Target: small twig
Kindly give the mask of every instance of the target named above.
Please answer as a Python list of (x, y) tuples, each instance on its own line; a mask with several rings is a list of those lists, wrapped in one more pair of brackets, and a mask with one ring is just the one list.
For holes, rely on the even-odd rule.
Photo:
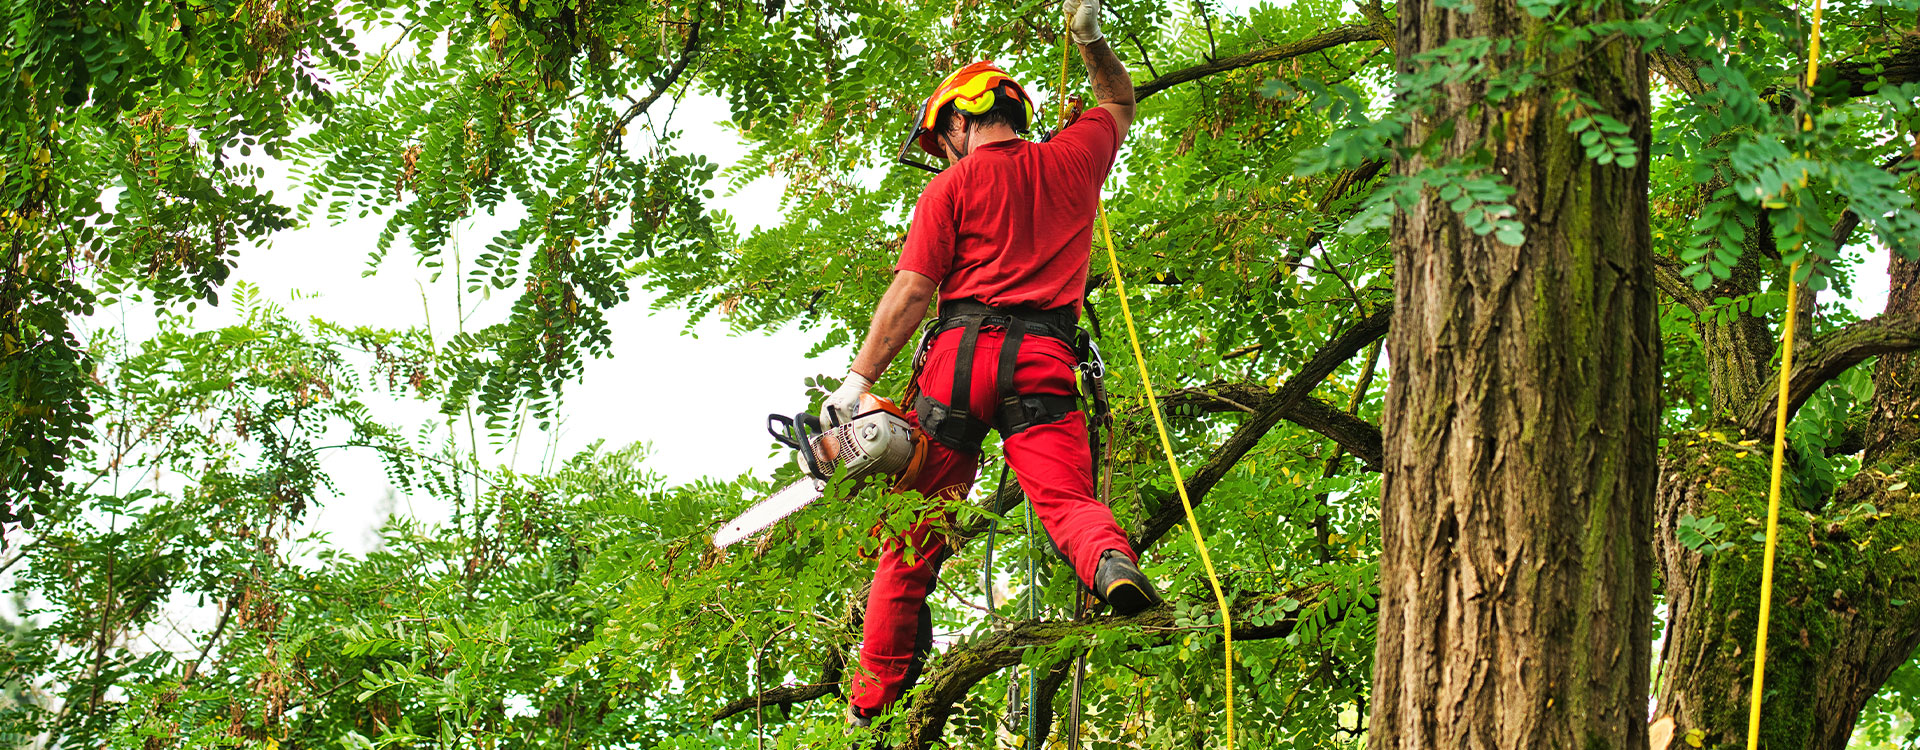
[(1196, 388), (1179, 389), (1168, 394), (1169, 398), (1184, 394), (1192, 394), (1201, 396), (1221, 402), (1233, 407), (1237, 410), (1246, 413), (1253, 413), (1255, 409), (1232, 399)]
[(364, 74), (355, 81), (353, 88), (357, 90), (364, 87), (366, 81), (383, 66), (391, 52), (405, 40), (412, 30), (419, 24), (418, 19), (403, 28), (399, 37), (387, 46), (373, 65), (366, 70)]
[(1129, 32), (1128, 37), (1135, 45), (1141, 56), (1143, 62), (1150, 74), (1157, 80), (1160, 76), (1150, 58), (1149, 54), (1135, 32)]
[(697, 20), (689, 26), (687, 38), (679, 58), (666, 73), (663, 79), (646, 98), (636, 102), (624, 113), (615, 122), (608, 130), (606, 141), (610, 143), (619, 137), (620, 131), (641, 114), (647, 111), (649, 107), (674, 86), (698, 52), (700, 26)]
[(1206, 59), (1212, 63), (1217, 57), (1217, 44), (1215, 38), (1212, 19), (1205, 0), (1200, 0), (1195, 4), (1199, 9), (1205, 23), (1209, 44), (1209, 53)]
[(189, 663), (180, 681), (183, 686), (190, 682), (197, 676), (199, 669), (223, 634), (241, 594), (237, 591), (228, 597), (222, 608), (220, 616), (212, 633), (194, 661)]
[(0, 573), (3, 573), (24, 558), (29, 550), (45, 541), (44, 537), (29, 542), (17, 545), (17, 551), (2, 563), (0, 563)]

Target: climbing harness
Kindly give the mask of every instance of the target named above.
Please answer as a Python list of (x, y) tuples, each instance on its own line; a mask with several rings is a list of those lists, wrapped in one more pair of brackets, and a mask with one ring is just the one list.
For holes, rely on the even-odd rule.
[[(1800, 263), (1791, 263), (1787, 280), (1787, 300), (1780, 369), (1777, 378), (1778, 388), (1760, 596), (1754, 655), (1754, 670), (1750, 693), (1750, 708), (1747, 735), (1747, 749), (1754, 750), (1758, 748), (1774, 567), (1776, 554), (1778, 524), (1789, 399), (1789, 376), (1792, 370), (1798, 299), (1798, 271)], [(1806, 84), (1810, 92), (1817, 81), (1821, 26), (1822, 1), (1815, 0), (1812, 12)], [(1804, 115), (1803, 130), (1813, 129), (1811, 107)]]
[[(969, 300), (955, 300), (941, 303), (938, 323), (929, 328), (929, 335), (923, 338), (923, 352), (939, 334), (958, 328), (962, 330), (953, 373), (952, 403), (945, 403), (922, 391), (913, 402), (922, 428), (930, 438), (958, 451), (976, 453), (989, 430), (997, 429), (1004, 439), (1035, 426), (1054, 423), (1077, 409), (1077, 396), (1060, 394), (1023, 394), (1016, 391), (1013, 382), (1018, 353), (1027, 334), (1053, 338), (1077, 350), (1085, 338), (1078, 332), (1073, 311), (1065, 308), (1046, 310), (1024, 307), (996, 307)], [(999, 402), (993, 425), (973, 415), (970, 394), (978, 336), (983, 327), (1002, 327), (1006, 333), (1000, 348), (995, 392)]]

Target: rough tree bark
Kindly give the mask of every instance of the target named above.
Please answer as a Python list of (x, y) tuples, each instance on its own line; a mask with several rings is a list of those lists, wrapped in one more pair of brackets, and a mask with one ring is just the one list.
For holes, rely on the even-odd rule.
[[(1874, 378), (1875, 396), (1868, 419), (1865, 459), (1868, 463), (1880, 463), (1889, 459), (1912, 458), (1911, 453), (1920, 442), (1920, 355), (1902, 353), (1883, 355), (1879, 361)], [(1920, 317), (1920, 263), (1897, 256), (1892, 257), (1889, 268), (1889, 295), (1884, 317)]]
[[(1435, 109), (1415, 121), (1403, 143), (1439, 142), (1437, 155), (1419, 154), (1396, 165), (1403, 176), (1491, 151), (1492, 172), (1519, 191), (1510, 199), (1528, 235), (1521, 247), (1473, 234), (1432, 190), (1394, 222), (1395, 321), (1388, 340), (1393, 371), (1387, 397), (1380, 610), (1370, 745), (1374, 748), (1629, 748), (1644, 745), (1650, 642), (1652, 553), (1649, 534), (1655, 480), (1660, 354), (1647, 209), (1648, 173), (1643, 159), (1628, 169), (1588, 161), (1557, 109), (1555, 93), (1577, 88), (1627, 125), (1644, 154), (1648, 137), (1647, 62), (1636, 44), (1591, 44), (1551, 54), (1516, 42), (1513, 53), (1483, 59), (1490, 71), (1537, 64), (1554, 73), (1544, 86), (1489, 107), (1479, 82), (1444, 83)], [(1482, 2), (1468, 15), (1422, 0), (1400, 5), (1401, 70), (1412, 73), (1419, 56), (1455, 40), (1476, 37), (1540, 39), (1545, 30), (1510, 0)], [(1626, 5), (1607, 1), (1579, 9), (1570, 24), (1622, 18)]]
[[(1827, 497), (1792, 496), (1783, 500), (1761, 731), (1764, 748), (1845, 749), (1861, 709), (1920, 641), (1920, 590), (1920, 505), (1907, 484), (1920, 485), (1914, 450), (1920, 434), (1920, 355), (1887, 352), (1884, 335), (1854, 341), (1856, 347), (1876, 347), (1875, 395), (1867, 410), (1862, 470)], [(1657, 715), (1675, 719), (1675, 748), (1690, 733), (1708, 748), (1745, 746), (1762, 549), (1749, 539), (1764, 517), (1769, 474), (1770, 445), (1728, 425), (1726, 430), (1671, 436), (1662, 461), (1665, 473), (1658, 500), (1658, 539), (1670, 621), (1663, 653)], [(1920, 263), (1894, 258), (1887, 310), (1858, 329), (1889, 332), (1908, 341), (1893, 351), (1911, 351), (1920, 332)], [(1714, 517), (1728, 526), (1735, 547), (1706, 556), (1678, 542), (1678, 520), (1685, 514)], [(1746, 411), (1771, 409), (1760, 394)], [(1829, 335), (1836, 351), (1846, 330)], [(1786, 487), (1800, 485), (1790, 474)]]

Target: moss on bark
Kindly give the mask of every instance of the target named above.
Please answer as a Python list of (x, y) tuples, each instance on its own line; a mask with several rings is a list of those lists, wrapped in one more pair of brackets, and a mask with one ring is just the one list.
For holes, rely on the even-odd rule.
[[(1886, 649), (1862, 648), (1913, 629), (1920, 591), (1920, 507), (1898, 477), (1869, 468), (1843, 487), (1819, 515), (1784, 503), (1780, 513), (1769, 632), (1761, 744), (1771, 748), (1832, 747), (1836, 730), (1842, 743), (1865, 698), (1846, 676), (1876, 671)], [(1671, 619), (1661, 680), (1660, 713), (1675, 716), (1682, 731), (1699, 729), (1708, 747), (1744, 746), (1765, 546), (1756, 536), (1764, 531), (1771, 452), (1769, 444), (1741, 445), (1722, 433), (1708, 432), (1671, 436), (1666, 451), (1661, 503), (1667, 589)], [(1679, 516), (1714, 517), (1728, 527), (1718, 539), (1734, 546), (1705, 556), (1680, 544), (1674, 531)]]

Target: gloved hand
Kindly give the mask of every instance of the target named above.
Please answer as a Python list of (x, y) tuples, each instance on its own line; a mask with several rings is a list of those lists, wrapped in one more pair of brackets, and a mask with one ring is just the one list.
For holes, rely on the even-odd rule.
[(838, 389), (828, 397), (822, 408), (829, 426), (848, 422), (858, 413), (862, 396), (869, 392), (874, 382), (850, 370), (846, 378)]
[(1099, 18), (1101, 7), (1099, 0), (1064, 0), (1069, 19), (1070, 36), (1077, 44), (1089, 44), (1103, 39)]

